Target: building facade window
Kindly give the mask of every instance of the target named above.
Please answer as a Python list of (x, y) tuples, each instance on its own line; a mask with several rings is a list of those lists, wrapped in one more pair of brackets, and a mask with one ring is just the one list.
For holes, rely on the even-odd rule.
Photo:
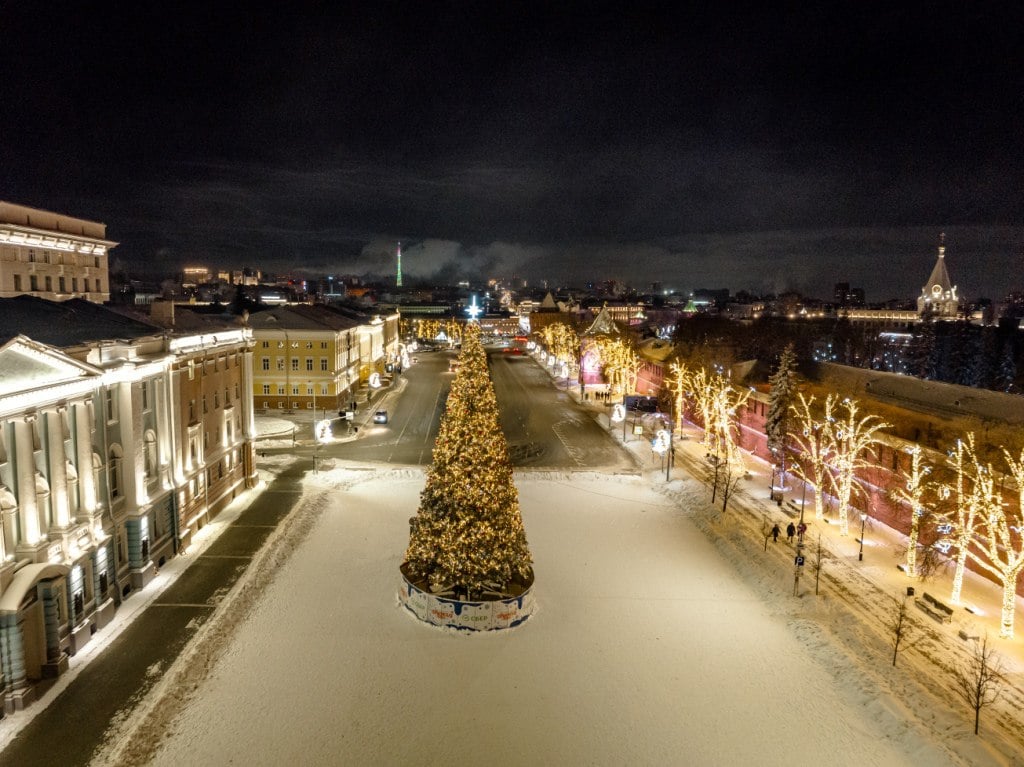
[(309, 371), (313, 371), (314, 369), (314, 363), (312, 358), (306, 358), (306, 370)]
[(264, 371), (270, 371), (270, 359), (265, 357), (261, 359), (261, 369)]

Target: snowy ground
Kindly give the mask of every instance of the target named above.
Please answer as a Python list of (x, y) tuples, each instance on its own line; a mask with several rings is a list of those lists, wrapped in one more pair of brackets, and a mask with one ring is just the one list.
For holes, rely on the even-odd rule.
[(827, 569), (821, 594), (792, 597), (792, 550), (781, 542), (763, 552), (758, 498), (748, 497), (722, 520), (709, 508), (706, 488), (679, 470), (669, 485), (655, 470), (641, 477), (517, 473), (525, 525), (535, 560), (539, 611), (518, 629), (481, 635), (446, 632), (417, 622), (397, 604), (398, 568), (424, 476), (416, 469), (370, 471), (339, 467), (309, 479), (307, 496), (147, 701), (122, 722), (100, 764), (447, 764), (453, 761), (498, 764), (881, 765), (1024, 764), (1016, 704), (983, 721), (983, 738), (974, 738), (970, 715), (943, 682), (940, 654), (947, 633), (921, 629), (927, 641), (903, 655), (893, 671), (884, 633), (877, 628), (889, 584), (865, 580), (841, 550)]

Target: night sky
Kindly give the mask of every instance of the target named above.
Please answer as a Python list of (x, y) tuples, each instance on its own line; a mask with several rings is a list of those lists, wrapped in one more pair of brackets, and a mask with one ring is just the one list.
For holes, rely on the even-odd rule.
[(672, 288), (727, 287), (762, 292), (796, 288), (825, 298), (837, 280), (865, 287), (869, 300), (916, 296), (934, 263), (938, 234), (946, 231), (948, 268), (963, 295), (997, 297), (1024, 285), (1024, 14), (1019, 3), (851, 3), (842, 10), (822, 2), (744, 13), (679, 11), (673, 4), (369, 3), (325, 9), (292, 2), (272, 14), (238, 6), (131, 3), (87, 13), (77, 4), (6, 4), (0, 17), (0, 199), (106, 222), (117, 260), (132, 274), (179, 268), (187, 263), (341, 274), (392, 273), (394, 241), (403, 240), (405, 275), (435, 279), (513, 275), (553, 285), (616, 278), (641, 287), (655, 279)]

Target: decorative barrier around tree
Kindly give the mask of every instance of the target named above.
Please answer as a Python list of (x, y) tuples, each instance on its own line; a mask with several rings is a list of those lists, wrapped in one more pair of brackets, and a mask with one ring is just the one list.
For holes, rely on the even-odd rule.
[(535, 607), (531, 581), (517, 597), (483, 601), (464, 601), (435, 595), (423, 590), (412, 583), (402, 571), (403, 582), (399, 594), (400, 603), (422, 621), (437, 626), (473, 631), (491, 631), (515, 627), (529, 618)]

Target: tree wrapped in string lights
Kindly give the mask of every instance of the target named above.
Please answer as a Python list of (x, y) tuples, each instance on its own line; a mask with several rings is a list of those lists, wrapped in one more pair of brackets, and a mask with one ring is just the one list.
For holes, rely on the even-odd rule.
[(477, 325), (470, 325), (464, 330), (460, 369), (453, 382), (433, 453), (433, 459), (412, 528), (402, 570), (407, 579), (434, 594), (451, 594), (467, 600), (497, 599), (519, 595), (533, 583), (532, 561), (520, 512), (506, 440), (499, 426), (497, 403)]
[(907, 575), (915, 578), (918, 574), (917, 558), (922, 528), (933, 515), (924, 500), (935, 492), (935, 484), (928, 480), (932, 468), (924, 464), (920, 445), (915, 445), (908, 450), (910, 457), (910, 467), (901, 473), (905, 482), (903, 487), (897, 487), (893, 492), (893, 497), (910, 507), (911, 520), (905, 564)]
[(836, 492), (838, 515), (841, 535), (849, 535), (849, 508), (854, 492), (862, 489), (856, 482), (856, 472), (871, 465), (865, 456), (872, 453), (872, 446), (877, 443), (877, 433), (890, 425), (873, 415), (860, 416), (857, 401), (847, 398), (840, 403), (845, 412), (845, 417), (833, 424), (832, 443), (833, 448), (828, 459), (830, 466), (834, 470), (833, 482)]
[(1016, 460), (1008, 451), (1003, 452), (1010, 474), (1015, 481), (1019, 496), (1018, 509), (1011, 512), (995, 482), (995, 474), (990, 465), (982, 467), (977, 476), (975, 496), (978, 500), (980, 524), (975, 527), (974, 543), (976, 547), (969, 549), (969, 555), (980, 568), (988, 572), (1003, 586), (1000, 638), (1013, 638), (1016, 606), (1016, 595), (1018, 579), (1024, 568), (1024, 538), (1021, 534), (1022, 521), (1020, 509), (1024, 507), (1024, 450)]
[(832, 449), (832, 437), (833, 411), (835, 407), (836, 397), (830, 394), (825, 400), (823, 417), (819, 419), (814, 414), (813, 408), (815, 396), (806, 397), (803, 393), (798, 393), (798, 402), (792, 406), (797, 431), (791, 432), (790, 436), (799, 456), (799, 462), (794, 471), (805, 484), (809, 482), (813, 488), (813, 497), (815, 509), (815, 519), (821, 520), (824, 516), (824, 503), (825, 483), (829, 477), (828, 470), (828, 459)]
[(975, 448), (974, 433), (969, 433), (965, 439), (958, 439), (955, 447), (950, 454), (953, 477), (951, 482), (943, 485), (939, 489), (940, 499), (950, 506), (945, 515), (946, 521), (942, 529), (948, 537), (939, 543), (940, 549), (945, 553), (953, 546), (957, 548), (950, 601), (954, 604), (961, 604), (962, 587), (968, 554), (975, 536), (975, 527), (982, 509), (983, 487), (977, 480), (984, 474), (984, 468), (979, 462)]
[(681, 433), (684, 416), (686, 399), (690, 388), (689, 379), (692, 374), (683, 362), (676, 360), (670, 364), (670, 372), (666, 382), (668, 390), (671, 392), (673, 400), (673, 410), (675, 418), (674, 428), (677, 433)]
[(558, 322), (542, 327), (540, 334), (549, 353), (553, 354), (558, 361), (578, 368), (580, 360), (580, 341), (578, 335), (574, 329), (565, 323)]
[(635, 392), (638, 376), (642, 361), (633, 347), (626, 341), (621, 338), (613, 337), (597, 336), (596, 342), (600, 355), (603, 373), (613, 391), (625, 393)]

